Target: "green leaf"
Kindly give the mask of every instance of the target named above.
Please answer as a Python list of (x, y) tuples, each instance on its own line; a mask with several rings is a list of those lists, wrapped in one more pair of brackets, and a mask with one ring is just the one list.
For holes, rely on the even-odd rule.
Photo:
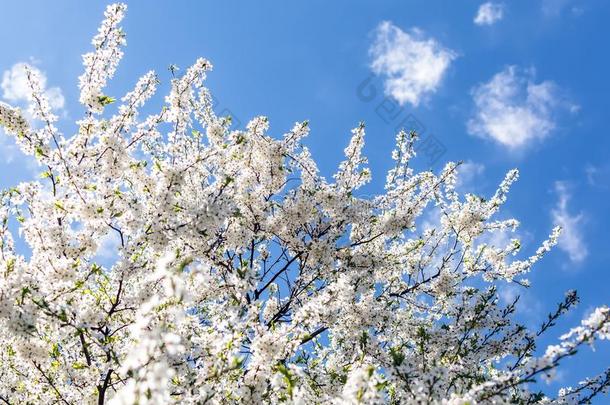
[(109, 96), (103, 95), (98, 97), (98, 102), (104, 106), (114, 103), (117, 100), (114, 98)]
[(14, 271), (15, 263), (15, 258), (9, 258), (6, 262), (6, 274), (9, 274)]
[(52, 346), (52, 348), (50, 354), (53, 358), (57, 358), (60, 357), (59, 345), (56, 343), (55, 342)]
[(279, 373), (283, 375), (283, 379), (287, 387), (288, 396), (289, 395), (291, 399), (295, 385), (295, 380), (289, 369), (283, 364), (279, 364), (275, 367)]
[(43, 157), (45, 156), (44, 151), (41, 146), (36, 146), (35, 151), (35, 156), (38, 158)]
[(393, 360), (393, 365), (397, 367), (401, 365), (403, 362), (405, 358), (405, 356), (402, 352), (397, 349), (391, 346), (390, 350), (390, 354)]

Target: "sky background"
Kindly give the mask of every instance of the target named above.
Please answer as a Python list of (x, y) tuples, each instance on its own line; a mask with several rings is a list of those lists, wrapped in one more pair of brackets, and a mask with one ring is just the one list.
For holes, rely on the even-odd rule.
[[(522, 176), (513, 189), (501, 216), (520, 219), (523, 256), (533, 253), (555, 224), (565, 227), (559, 247), (537, 264), (529, 277), (533, 286), (527, 291), (510, 287), (500, 289), (503, 300), (522, 294), (519, 316), (531, 327), (540, 323), (568, 289), (578, 289), (582, 303), (561, 322), (546, 342), (550, 343), (597, 306), (610, 303), (610, 235), (610, 139), (608, 135), (610, 54), (608, 50), (610, 2), (599, 0), (532, 0), (497, 2), (485, 5), (483, 1), (330, 1), (278, 2), (129, 1), (124, 27), (127, 34), (126, 53), (106, 93), (119, 99), (148, 69), (156, 70), (166, 90), (171, 76), (167, 66), (175, 64), (184, 70), (201, 55), (215, 65), (207, 81), (218, 102), (217, 114), (232, 114), (235, 124), (243, 126), (255, 115), (269, 116), (272, 134), (282, 135), (297, 121), (309, 120), (312, 132), (305, 142), (328, 179), (335, 172), (353, 128), (364, 120), (367, 129), (366, 150), (375, 179), (363, 192), (381, 192), (397, 128), (420, 129), (421, 144), (415, 167), (437, 170), (448, 160), (464, 161), (460, 190), (490, 196), (509, 168), (519, 168)], [(79, 118), (83, 110), (78, 103), (77, 77), (82, 73), (81, 54), (88, 52), (106, 3), (95, 2), (0, 1), (0, 85), (0, 100), (22, 106), (21, 62), (31, 63), (47, 77), (46, 86), (56, 109), (66, 120), (60, 127), (67, 136), (76, 129), (70, 121)], [(554, 392), (558, 387), (602, 371), (610, 364), (610, 345), (599, 344), (595, 352), (585, 348), (577, 360), (569, 361), (548, 389)], [(0, 132), (0, 187), (8, 187), (42, 172), (18, 151), (12, 140)], [(151, 110), (162, 106), (162, 90), (151, 103)]]

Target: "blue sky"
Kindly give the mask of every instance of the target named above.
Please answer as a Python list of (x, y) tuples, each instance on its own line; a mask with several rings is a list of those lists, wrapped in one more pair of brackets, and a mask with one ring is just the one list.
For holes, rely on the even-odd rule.
[[(610, 61), (608, 50), (610, 3), (600, 0), (537, 0), (507, 1), (480, 8), (485, 1), (311, 1), (288, 4), (279, 0), (256, 2), (128, 1), (126, 54), (106, 93), (121, 97), (148, 69), (155, 69), (166, 87), (170, 77), (169, 64), (185, 68), (200, 55), (211, 60), (215, 68), (207, 81), (218, 101), (218, 112), (229, 112), (243, 125), (254, 115), (268, 115), (272, 132), (281, 135), (296, 121), (309, 119), (312, 131), (306, 142), (325, 175), (330, 176), (341, 158), (352, 128), (364, 120), (367, 126), (366, 149), (375, 178), (365, 192), (381, 191), (396, 129), (405, 119), (422, 127), (422, 141), (444, 153), (439, 157), (424, 148), (415, 161), (419, 169), (438, 168), (448, 160), (465, 160), (463, 191), (490, 195), (507, 170), (518, 167), (522, 177), (513, 190), (503, 215), (519, 218), (525, 255), (535, 250), (556, 223), (567, 228), (560, 246), (538, 264), (530, 277), (533, 287), (525, 292), (520, 316), (528, 323), (537, 324), (569, 288), (579, 290), (582, 304), (557, 327), (557, 335), (596, 306), (609, 303), (610, 221), (610, 142), (607, 125)], [(18, 62), (33, 63), (47, 78), (47, 88), (55, 96), (56, 108), (69, 120), (81, 116), (76, 79), (82, 70), (81, 55), (88, 50), (106, 4), (102, 2), (46, 1), (2, 2), (0, 79), (18, 77)], [(37, 169), (21, 156), (10, 139), (0, 133), (0, 187), (33, 177)], [(580, 361), (571, 361), (552, 388), (602, 370), (610, 361), (610, 348), (599, 345), (596, 352), (584, 350)], [(0, 99), (19, 105), (19, 87), (3, 79)], [(61, 127), (68, 134), (75, 129), (68, 124)], [(502, 292), (507, 298), (516, 292), (508, 288)], [(160, 106), (163, 98), (158, 96), (151, 107)]]

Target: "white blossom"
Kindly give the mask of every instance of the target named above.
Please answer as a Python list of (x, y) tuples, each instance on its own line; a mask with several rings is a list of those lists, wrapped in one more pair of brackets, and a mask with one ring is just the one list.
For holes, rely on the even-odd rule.
[(560, 230), (554, 228), (533, 254), (523, 257), (518, 237), (493, 238), (495, 232), (516, 232), (520, 222), (498, 215), (519, 172), (511, 170), (491, 197), (457, 193), (460, 163), (449, 163), (439, 172), (416, 172), (409, 164), (415, 153), (417, 134), (400, 132), (382, 195), (360, 196), (357, 190), (372, 178), (364, 152), (364, 125), (357, 125), (334, 178), (326, 181), (302, 141), (310, 130), (307, 121), (296, 123), (283, 137), (270, 136), (267, 117), (254, 117), (243, 130), (231, 130), (228, 119), (214, 115), (205, 81), (212, 64), (203, 58), (172, 79), (165, 107), (144, 117), (140, 112), (155, 92), (159, 81), (153, 72), (146, 73), (120, 101), (115, 114), (104, 114), (104, 107), (114, 99), (101, 91), (116, 70), (125, 40), (120, 25), (126, 6), (112, 4), (93, 43), (95, 50), (84, 57), (85, 73), (80, 77), (81, 101), (88, 107), (72, 137), (63, 138), (34, 71), (28, 75), (32, 115), (43, 124), (30, 125), (20, 110), (0, 102), (0, 123), (8, 135), (15, 136), (22, 150), (45, 165), (39, 180), (16, 185), (0, 194), (0, 403), (222, 404), (385, 404), (579, 403), (609, 390), (609, 370), (552, 394), (537, 395), (530, 381), (549, 377), (582, 346), (610, 338), (610, 310), (605, 306), (595, 309), (581, 324), (562, 335), (557, 343), (537, 349), (538, 339), (578, 302), (577, 294), (570, 291), (539, 330), (529, 330), (514, 319), (515, 303), (502, 304), (497, 292), (500, 283), (527, 286), (523, 276), (556, 245)]

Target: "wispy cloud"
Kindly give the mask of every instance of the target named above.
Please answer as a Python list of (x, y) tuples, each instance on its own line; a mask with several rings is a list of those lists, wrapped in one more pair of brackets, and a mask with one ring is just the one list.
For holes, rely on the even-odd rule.
[(542, 0), (541, 4), (541, 8), (544, 15), (548, 17), (556, 17), (562, 15), (567, 9), (573, 16), (581, 16), (584, 12), (584, 8), (580, 5), (575, 3), (581, 3), (577, 0)]
[(385, 78), (385, 91), (387, 95), (393, 97), (402, 105), (409, 103), (416, 107), (429, 95), (436, 92), (451, 63), (458, 56), (455, 52), (443, 46), (433, 38), (426, 37), (422, 30), (414, 28), (406, 32), (386, 20), (377, 27), (375, 40), (370, 49), (370, 53), (373, 59), (371, 67), (375, 73)]
[(568, 205), (571, 195), (565, 182), (557, 181), (555, 184), (555, 192), (557, 193), (558, 199), (556, 206), (551, 212), (554, 224), (562, 227), (562, 233), (559, 239), (558, 244), (559, 248), (566, 252), (573, 263), (579, 263), (584, 261), (588, 255), (588, 250), (583, 237), (582, 227), (584, 219), (584, 215), (582, 212), (574, 215), (568, 211)]
[(552, 81), (534, 82), (534, 74), (532, 70), (523, 71), (515, 66), (509, 66), (492, 77), (490, 81), (478, 85), (471, 91), (476, 109), (473, 119), (468, 120), (467, 126), (469, 133), (493, 140), (512, 149), (522, 147), (534, 140), (540, 140), (547, 137), (556, 127), (555, 121), (557, 110), (566, 108), (573, 112), (577, 111), (577, 107), (567, 101), (556, 84)]
[(498, 283), (498, 295), (500, 299), (500, 304), (505, 306), (512, 303), (519, 297), (516, 307), (516, 312), (519, 322), (523, 323), (528, 327), (532, 329), (537, 329), (544, 318), (545, 314), (545, 305), (534, 292), (527, 288), (511, 283)]
[(463, 191), (471, 191), (476, 185), (477, 181), (482, 174), (485, 170), (485, 165), (476, 162), (470, 161), (465, 161), (458, 167), (457, 171), (457, 175), (456, 189)]
[(4, 133), (3, 129), (0, 126), (0, 162), (9, 163), (13, 162), (17, 156), (21, 153), (13, 137), (10, 137)]
[[(7, 102), (20, 104), (27, 101), (30, 93), (25, 70), (26, 63), (20, 62), (13, 65), (10, 69), (3, 72), (2, 79), (0, 86), (2, 90), (2, 96)], [(45, 93), (49, 101), (49, 104), (53, 110), (60, 110), (64, 108), (65, 103), (65, 99), (60, 88), (56, 87), (46, 88), (47, 79), (46, 74), (39, 69), (28, 64), (32, 70), (36, 71), (40, 74), (42, 88), (45, 89)]]
[(588, 184), (593, 187), (600, 189), (610, 189), (610, 164), (606, 164), (598, 166), (592, 165), (587, 165), (585, 169)]
[(492, 25), (503, 18), (504, 14), (505, 5), (501, 3), (486, 2), (481, 5), (478, 10), (477, 14), (474, 19), (474, 23), (478, 25)]

